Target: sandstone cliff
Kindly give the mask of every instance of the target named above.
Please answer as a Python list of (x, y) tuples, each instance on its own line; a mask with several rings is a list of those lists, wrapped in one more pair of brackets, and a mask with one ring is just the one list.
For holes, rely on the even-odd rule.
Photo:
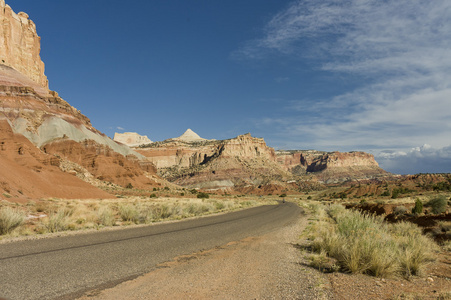
[(273, 149), (267, 146), (263, 139), (252, 137), (249, 133), (232, 139), (218, 141), (214, 140), (187, 142), (172, 139), (162, 142), (155, 143), (135, 150), (145, 156), (157, 166), (159, 174), (170, 181), (189, 188), (220, 189), (227, 191), (242, 189), (247, 187), (258, 188), (269, 184), (285, 186), (292, 177), (290, 173), (282, 169), (275, 161), (275, 153)]
[[(59, 197), (63, 198), (84, 197), (104, 197), (108, 194), (84, 183), (73, 174), (79, 176), (75, 170), (81, 170), (89, 175), (80, 178), (93, 178), (98, 181), (107, 181), (124, 187), (131, 185), (142, 188), (161, 185), (155, 181), (156, 169), (146, 158), (125, 145), (116, 143), (93, 127), (89, 119), (59, 96), (56, 92), (50, 91), (44, 73), (44, 66), (39, 57), (40, 44), (34, 24), (24, 13), (15, 14), (10, 7), (0, 0), (0, 53), (2, 57), (0, 63), (0, 121), (4, 130), (0, 130), (0, 140), (3, 149), (10, 151), (9, 157), (3, 157), (0, 191), (0, 198), (4, 191), (17, 189), (16, 196), (28, 198), (38, 197)], [(71, 175), (62, 172), (69, 162), (72, 166)], [(15, 179), (16, 174), (24, 174), (23, 185)], [(26, 145), (26, 151), (38, 162), (21, 154), (25, 146), (21, 145)], [(28, 189), (25, 178), (30, 178), (34, 190)], [(70, 186), (81, 187), (87, 192), (80, 191), (75, 192)], [(52, 163), (43, 163), (48, 160)]]
[(151, 143), (153, 142), (146, 136), (142, 136), (137, 133), (133, 132), (126, 132), (122, 133), (115, 133), (113, 140), (131, 147), (134, 147)]
[(304, 151), (276, 151), (272, 148), (267, 146), (263, 139), (252, 137), (249, 133), (228, 140), (196, 141), (188, 142), (172, 139), (140, 147), (136, 151), (144, 155), (156, 165), (159, 174), (170, 181), (180, 185), (192, 188), (219, 189), (258, 193), (264, 191), (271, 193), (281, 190), (293, 190), (317, 188), (323, 183), (327, 184), (358, 180), (370, 179), (387, 175), (388, 173), (381, 169), (371, 154), (360, 152), (342, 153), (338, 152)]
[(5, 4), (5, 0), (0, 0), (0, 63), (12, 67), (43, 87), (48, 89), (48, 82), (47, 78), (44, 74), (44, 64), (41, 60), (40, 55), (40, 38), (37, 33), (35, 24), (29, 18), (27, 14), (23, 12), (15, 13), (9, 5)]
[(277, 151), (277, 160), (284, 168), (297, 175), (310, 174), (314, 174), (318, 179), (327, 183), (335, 183), (358, 179), (360, 180), (390, 175), (387, 172), (380, 168), (373, 155), (365, 152), (348, 152), (344, 153), (338, 152), (324, 152), (312, 150), (295, 150), (291, 151)]

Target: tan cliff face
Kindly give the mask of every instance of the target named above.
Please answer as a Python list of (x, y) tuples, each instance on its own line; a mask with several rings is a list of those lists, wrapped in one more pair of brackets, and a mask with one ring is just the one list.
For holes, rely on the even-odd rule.
[(12, 67), (26, 76), (44, 88), (48, 88), (48, 82), (47, 78), (44, 74), (44, 64), (40, 57), (40, 38), (37, 34), (36, 27), (33, 21), (30, 20), (27, 14), (23, 12), (15, 13), (9, 5), (5, 4), (5, 0), (0, 0), (0, 63)]
[(117, 143), (93, 127), (89, 119), (54, 92), (49, 90), (47, 80), (44, 74), (44, 65), (39, 57), (40, 41), (34, 24), (25, 13), (15, 14), (10, 7), (0, 0), (0, 152), (0, 199), (7, 197), (30, 199), (45, 197), (76, 198), (104, 198), (112, 196), (98, 188), (112, 183), (124, 187), (131, 185), (135, 187), (143, 188), (161, 185), (162, 180), (156, 176), (156, 169), (147, 159), (125, 145)]
[[(144, 148), (135, 149), (136, 151), (144, 155), (157, 166), (160, 175), (172, 182), (190, 188), (200, 188), (214, 190), (224, 190), (229, 192), (233, 190), (240, 190), (249, 192), (264, 191), (269, 192), (279, 189), (275, 186), (284, 186), (292, 177), (290, 173), (284, 170), (276, 163), (274, 149), (267, 146), (263, 139), (252, 137), (249, 133), (227, 140), (199, 141), (190, 143), (171, 139), (164, 142), (155, 143)], [(268, 185), (272, 185), (271, 189), (265, 189)]]
[(381, 176), (385, 176), (389, 174), (379, 167), (372, 154), (361, 152), (346, 152), (342, 153), (337, 151), (333, 152), (324, 152), (312, 150), (295, 150), (291, 151), (277, 151), (277, 161), (286, 169), (297, 175), (308, 174), (314, 174), (321, 180), (327, 183), (332, 183), (358, 179), (367, 179)]
[(249, 133), (232, 139), (215, 141), (184, 142), (171, 139), (142, 147), (135, 151), (144, 155), (157, 166), (159, 174), (170, 181), (186, 187), (195, 187), (211, 189), (231, 189), (249, 192), (268, 191), (281, 189), (301, 189), (306, 186), (310, 188), (308, 181), (315, 185), (319, 183), (335, 183), (385, 176), (389, 174), (380, 168), (372, 155), (364, 152), (351, 152), (345, 153), (310, 150), (276, 151), (272, 148), (267, 146), (264, 139), (252, 137)]

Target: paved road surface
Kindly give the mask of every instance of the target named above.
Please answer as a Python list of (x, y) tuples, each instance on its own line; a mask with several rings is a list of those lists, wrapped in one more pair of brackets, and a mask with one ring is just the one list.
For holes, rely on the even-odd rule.
[(186, 254), (208, 249), (250, 236), (258, 236), (291, 223), (298, 217), (301, 211), (294, 203), (284, 203), (279, 205), (263, 206), (232, 213), (178, 222), (112, 231), (101, 232), (56, 238), (17, 242), (0, 245), (0, 296), (9, 299), (71, 299), (90, 289), (111, 287), (125, 280), (131, 279), (153, 270), (159, 264), (179, 255)]

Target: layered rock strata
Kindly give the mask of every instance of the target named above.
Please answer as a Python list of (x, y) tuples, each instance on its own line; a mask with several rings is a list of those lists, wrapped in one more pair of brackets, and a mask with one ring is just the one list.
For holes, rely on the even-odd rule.
[(377, 177), (390, 175), (387, 172), (380, 168), (373, 155), (365, 152), (348, 152), (342, 153), (337, 151), (333, 152), (324, 152), (312, 150), (294, 150), (292, 151), (277, 151), (277, 161), (287, 170), (297, 175), (310, 174), (314, 174), (317, 178), (326, 183), (337, 183), (351, 180), (362, 179), (369, 179)]
[[(146, 158), (125, 145), (117, 143), (93, 127), (89, 119), (59, 96), (56, 92), (49, 90), (47, 80), (44, 74), (44, 65), (39, 57), (40, 43), (34, 23), (23, 13), (15, 14), (10, 7), (0, 0), (0, 75), (0, 120), (3, 128), (0, 132), (1, 147), (11, 152), (8, 156), (4, 156), (0, 181), (0, 198), (3, 190), (8, 196), (16, 187), (18, 197), (41, 197), (81, 198), (104, 197), (108, 194), (91, 186), (87, 188), (85, 183), (75, 176), (64, 173), (61, 164), (70, 160), (82, 169), (92, 173), (87, 176), (121, 185), (139, 187), (160, 186), (155, 181), (156, 169)], [(15, 175), (19, 170), (24, 179), (23, 183), (17, 182)], [(70, 185), (87, 190), (86, 194), (82, 191), (75, 192)], [(21, 154), (24, 148), (35, 160)], [(27, 185), (34, 186), (32, 190)], [(45, 163), (48, 159), (52, 163)], [(26, 178), (30, 178), (29, 185)]]
[(5, 0), (0, 0), (0, 63), (11, 67), (20, 72), (44, 88), (48, 88), (48, 80), (44, 73), (44, 64), (40, 57), (40, 38), (37, 33), (35, 24), (26, 13), (22, 12), (16, 14), (9, 5), (5, 4)]
[(287, 181), (293, 180), (291, 174), (276, 163), (274, 149), (268, 147), (262, 138), (254, 138), (249, 133), (232, 139), (215, 141), (189, 142), (177, 141), (173, 139), (149, 145), (135, 150), (144, 155), (158, 167), (159, 174), (170, 181), (183, 186), (193, 188), (200, 188), (213, 190), (220, 189), (227, 191), (242, 189), (248, 187), (260, 189), (268, 184), (285, 186)]

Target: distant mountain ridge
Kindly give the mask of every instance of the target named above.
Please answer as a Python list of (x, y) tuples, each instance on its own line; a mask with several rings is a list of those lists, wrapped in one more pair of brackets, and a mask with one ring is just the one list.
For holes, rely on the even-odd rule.
[(197, 141), (188, 142), (181, 140), (171, 139), (143, 146), (135, 150), (148, 158), (157, 167), (159, 175), (174, 183), (191, 188), (200, 188), (225, 191), (245, 189), (249, 192), (258, 192), (260, 188), (266, 191), (265, 186), (271, 186), (270, 190), (279, 189), (291, 189), (307, 185), (308, 180), (314, 185), (321, 184), (339, 183), (354, 180), (372, 179), (389, 175), (389, 173), (380, 168), (373, 155), (362, 152), (351, 152), (347, 153), (333, 152), (324, 152), (311, 150), (277, 151), (267, 146), (263, 138), (252, 137), (249, 133), (234, 138), (225, 140)]

